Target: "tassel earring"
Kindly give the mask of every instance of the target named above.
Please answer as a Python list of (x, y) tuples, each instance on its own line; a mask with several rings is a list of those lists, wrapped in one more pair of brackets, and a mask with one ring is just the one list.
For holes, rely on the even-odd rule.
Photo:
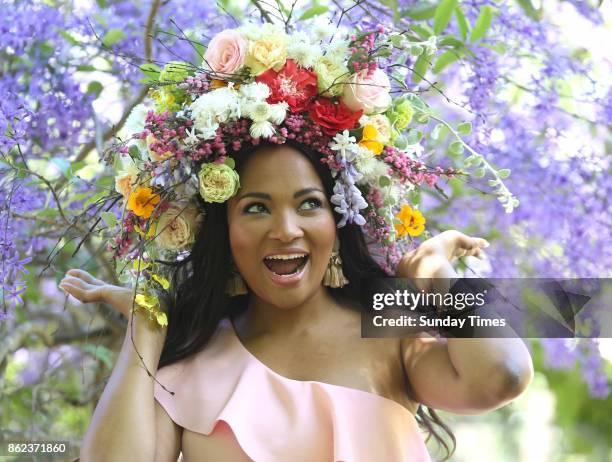
[(324, 275), (323, 281), (323, 285), (333, 288), (341, 288), (349, 282), (343, 273), (342, 268), (342, 261), (340, 256), (338, 239), (336, 239), (333, 250)]
[(248, 292), (246, 285), (243, 279), (237, 270), (237, 269), (232, 261), (232, 266), (231, 273), (226, 286), (226, 294), (231, 297), (247, 294)]

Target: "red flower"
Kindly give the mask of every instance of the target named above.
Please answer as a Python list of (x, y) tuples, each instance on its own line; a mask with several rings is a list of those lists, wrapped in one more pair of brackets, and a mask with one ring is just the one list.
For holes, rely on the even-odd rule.
[(363, 113), (363, 110), (353, 112), (345, 105), (340, 101), (335, 102), (328, 98), (320, 97), (315, 100), (311, 106), (309, 112), (310, 118), (323, 128), (324, 133), (333, 136), (340, 131), (346, 129), (351, 129), (356, 128), (359, 120)]
[(285, 65), (278, 73), (271, 69), (258, 76), (255, 81), (265, 83), (270, 89), (271, 93), (266, 102), (271, 104), (278, 103), (283, 101), (287, 102), (292, 113), (302, 112), (306, 110), (310, 101), (317, 93), (317, 78), (315, 73), (304, 68), (299, 67), (294, 60), (288, 59)]

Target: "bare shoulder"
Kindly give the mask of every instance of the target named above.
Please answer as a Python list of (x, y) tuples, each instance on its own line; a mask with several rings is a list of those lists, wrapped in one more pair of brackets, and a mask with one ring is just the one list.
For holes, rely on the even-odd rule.
[(357, 380), (362, 380), (363, 385), (368, 384), (369, 391), (397, 402), (415, 415), (420, 404), (414, 399), (408, 382), (403, 360), (405, 353), (406, 345), (410, 344), (412, 339), (405, 339), (393, 337), (383, 338), (361, 338), (361, 316), (359, 312), (352, 310), (345, 313), (342, 319), (336, 334), (337, 342), (345, 353), (344, 357), (354, 371), (359, 371)]

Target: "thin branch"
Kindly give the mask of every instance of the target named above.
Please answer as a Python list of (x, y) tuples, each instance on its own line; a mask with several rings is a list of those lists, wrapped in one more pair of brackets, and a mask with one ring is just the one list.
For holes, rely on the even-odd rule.
[(250, 0), (250, 1), (259, 11), (261, 16), (265, 21), (269, 23), (273, 23), (273, 21), (270, 15), (263, 7), (258, 0)]

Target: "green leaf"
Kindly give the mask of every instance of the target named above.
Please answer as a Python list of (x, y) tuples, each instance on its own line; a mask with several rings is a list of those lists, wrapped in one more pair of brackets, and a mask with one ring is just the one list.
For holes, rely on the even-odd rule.
[(387, 176), (382, 176), (380, 177), (379, 178), (379, 186), (384, 187), (390, 186), (391, 185), (391, 181), (389, 177)]
[(440, 123), (438, 124), (437, 124), (431, 132), (430, 134), (430, 138), (435, 141), (439, 139), (440, 132), (444, 127), (444, 125)]
[(86, 64), (80, 64), (82, 65), (77, 65), (76, 68), (77, 71), (86, 72), (90, 72), (97, 71), (96, 67), (92, 65)]
[(406, 140), (408, 145), (410, 145), (417, 144), (421, 139), (423, 135), (423, 132), (419, 130), (413, 129), (411, 129), (408, 134)]
[(421, 38), (425, 40), (432, 36), (433, 35), (433, 31), (425, 24), (412, 24), (408, 27), (418, 34)]
[(96, 0), (97, 3), (100, 8), (103, 9), (107, 7), (107, 1), (105, 0)]
[(482, 7), (471, 34), (471, 42), (474, 42), (483, 38), (484, 38), (491, 24), (493, 16), (493, 8), (487, 4), (486, 6)]
[(93, 81), (88, 84), (86, 93), (94, 95), (97, 98), (103, 90), (103, 85), (99, 82), (97, 81)]
[(508, 178), (511, 172), (511, 170), (509, 169), (502, 169), (498, 171), (498, 176), (502, 179), (504, 179)]
[(459, 55), (456, 51), (452, 50), (447, 50), (438, 57), (432, 69), (433, 72), (437, 74), (439, 73), (448, 66), (459, 59)]
[(485, 173), (485, 169), (481, 167), (481, 168), (476, 169), (473, 174), (474, 177), (480, 178), (484, 177)]
[(68, 32), (64, 30), (58, 30), (59, 35), (61, 36), (68, 41), (71, 45), (76, 46), (80, 45), (80, 42)]
[(412, 79), (413, 83), (417, 83), (421, 81), (425, 75), (428, 67), (430, 65), (430, 61), (427, 56), (423, 53), (416, 61), (413, 68)]
[(517, 0), (517, 1), (525, 13), (530, 17), (537, 20), (541, 19), (542, 15), (542, 8), (538, 9), (536, 9), (531, 1), (532, 0)]
[(465, 41), (467, 38), (470, 27), (469, 23), (459, 5), (455, 8), (455, 15), (462, 39)]
[(92, 344), (86, 344), (81, 347), (85, 352), (90, 354), (101, 361), (108, 369), (112, 369), (113, 365), (112, 360), (112, 352), (106, 347), (102, 345)]
[(145, 77), (140, 82), (145, 84), (154, 81), (158, 81), (161, 70), (160, 67), (152, 63), (143, 63), (139, 68), (143, 73)]
[(436, 11), (437, 7), (436, 5), (421, 5), (407, 10), (403, 12), (403, 15), (411, 18), (415, 20), (425, 20), (433, 18)]
[(438, 40), (438, 46), (442, 47), (443, 46), (451, 46), (455, 48), (464, 48), (465, 46), (464, 42), (463, 42), (457, 38), (452, 36), (444, 36)]
[(126, 35), (124, 31), (120, 29), (110, 29), (104, 36), (102, 39), (102, 44), (106, 47), (110, 47), (124, 39)]
[(461, 141), (454, 141), (449, 144), (449, 151), (454, 154), (462, 154), (464, 151), (464, 147)]
[(233, 158), (229, 157), (227, 157), (224, 162), (225, 164), (226, 165), (233, 169), (234, 167), (235, 169), (235, 161)]
[(114, 213), (110, 212), (101, 212), (100, 215), (109, 228), (114, 228), (117, 223), (117, 219)]
[(457, 127), (457, 132), (463, 135), (470, 135), (472, 131), (472, 126), (470, 122), (466, 122), (459, 124)]
[(436, 9), (434, 16), (434, 33), (438, 35), (446, 28), (449, 22), (454, 10), (457, 5), (457, 0), (442, 0)]
[(307, 20), (319, 15), (326, 13), (329, 9), (327, 6), (321, 5), (317, 5), (319, 6), (314, 6), (305, 11), (298, 19), (302, 21)]
[(140, 156), (140, 149), (134, 144), (130, 146), (128, 152), (131, 158), (139, 158)]

